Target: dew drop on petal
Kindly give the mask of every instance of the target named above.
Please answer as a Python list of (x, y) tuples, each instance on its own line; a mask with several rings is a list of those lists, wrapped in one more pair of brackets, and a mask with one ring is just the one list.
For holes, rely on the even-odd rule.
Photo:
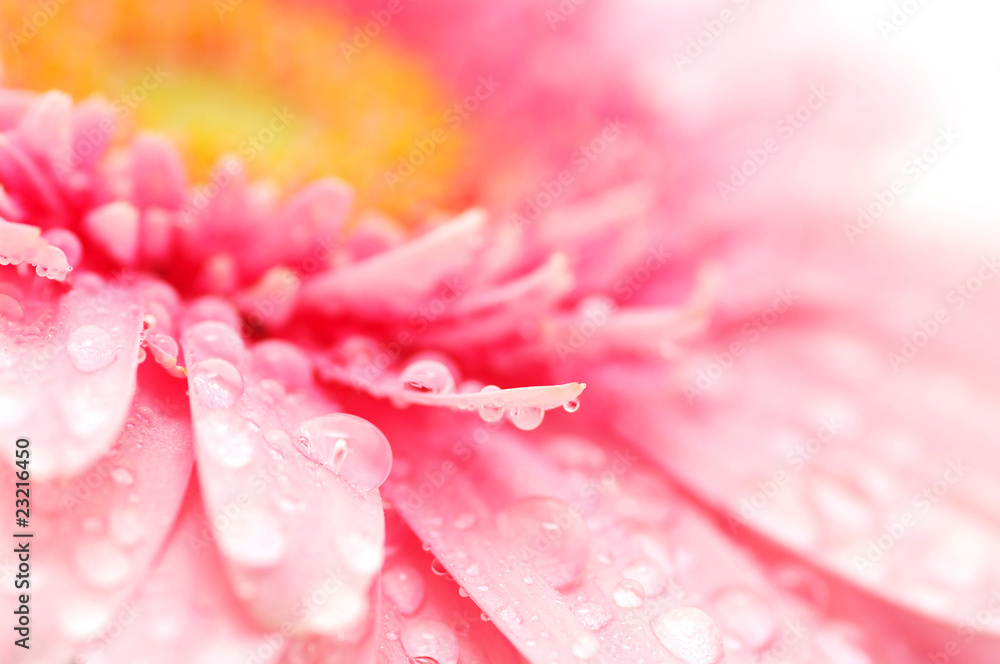
[(720, 593), (714, 601), (715, 614), (724, 630), (736, 636), (742, 645), (755, 650), (762, 648), (775, 636), (778, 626), (774, 615), (767, 603), (757, 594), (747, 589), (739, 588), (729, 588)]
[(643, 605), (645, 598), (645, 591), (640, 582), (630, 579), (624, 579), (616, 585), (612, 595), (614, 600), (617, 605), (623, 608), (637, 608)]
[[(502, 399), (498, 398), (495, 402), (479, 406), (478, 411), (480, 418), (487, 423), (497, 422), (504, 416), (505, 412)], [(482, 388), (481, 393), (486, 393), (499, 392), (501, 388), (494, 385), (488, 385)]]
[(72, 364), (79, 371), (85, 373), (92, 373), (110, 365), (117, 355), (113, 339), (107, 331), (95, 325), (84, 325), (76, 328), (70, 335), (67, 344), (67, 351)]
[(378, 488), (386, 479), (392, 466), (392, 453), (388, 441), (379, 429), (364, 419), (348, 414), (338, 413), (314, 417), (300, 423), (297, 432), (302, 453), (360, 490), (370, 490)]
[(572, 399), (563, 404), (564, 411), (571, 413), (575, 412), (580, 408), (580, 403), (578, 399)]
[(544, 412), (541, 408), (533, 407), (516, 407), (510, 410), (509, 418), (516, 428), (526, 431), (529, 431), (537, 428), (542, 422), (544, 418)]
[(207, 407), (213, 409), (221, 409), (230, 407), (242, 396), (244, 389), (244, 378), (232, 363), (222, 359), (212, 358), (195, 363), (189, 370), (189, 377), (195, 394), (199, 401)]
[(199, 421), (199, 429), (207, 434), (204, 448), (216, 462), (227, 468), (238, 469), (247, 466), (254, 458), (259, 439), (246, 419), (230, 411), (213, 411)]
[(454, 520), (453, 525), (456, 530), (466, 530), (472, 527), (476, 523), (476, 518), (474, 514), (466, 512), (458, 515)]
[(570, 585), (580, 577), (586, 568), (590, 547), (590, 535), (587, 525), (579, 511), (564, 501), (549, 497), (527, 497), (516, 502), (499, 513), (497, 523), (501, 535), (514, 545), (515, 550), (525, 551), (530, 563), (557, 589)]
[(186, 332), (186, 351), (190, 353), (190, 359), (197, 362), (211, 358), (216, 358), (224, 360), (234, 365), (240, 365), (245, 354), (245, 347), (241, 337), (230, 325), (216, 320), (207, 320), (191, 326)]
[(717, 626), (705, 612), (695, 607), (677, 607), (664, 612), (655, 617), (651, 622), (653, 633), (664, 647), (673, 655), (686, 664), (714, 664), (722, 659), (724, 654), (721, 635)]
[(607, 625), (612, 620), (612, 615), (609, 609), (602, 604), (593, 602), (586, 602), (575, 607), (574, 612), (577, 617), (586, 628), (591, 631), (598, 631)]
[(442, 363), (435, 360), (418, 360), (411, 363), (400, 373), (399, 382), (405, 388), (421, 392), (436, 394), (449, 394), (455, 392), (455, 379), (450, 370)]
[(670, 577), (659, 563), (647, 558), (640, 558), (627, 565), (622, 571), (624, 578), (640, 582), (646, 597), (654, 597), (661, 594), (670, 587), (671, 583)]
[(117, 467), (111, 471), (111, 478), (118, 484), (124, 486), (129, 486), (133, 484), (135, 479), (133, 473), (129, 470), (123, 467)]
[(117, 547), (112, 543), (103, 539), (86, 541), (76, 549), (75, 561), (77, 570), (81, 577), (87, 584), (100, 589), (114, 588), (123, 584), (129, 577), (131, 573), (131, 564), (127, 556)]
[(409, 615), (415, 612), (423, 602), (425, 593), (425, 580), (416, 569), (407, 564), (399, 564), (384, 570), (382, 574), (383, 589), (386, 595), (399, 609), (405, 615)]
[(218, 532), (217, 537), (221, 550), (229, 559), (249, 567), (262, 568), (273, 566), (283, 558), (287, 549), (287, 542), (279, 521), (262, 509), (250, 506), (229, 523), (228, 527)]
[(593, 635), (587, 634), (583, 634), (575, 639), (571, 647), (573, 655), (580, 659), (585, 660), (592, 658), (599, 651), (599, 643)]
[(290, 387), (304, 387), (312, 381), (313, 369), (310, 359), (296, 346), (286, 341), (280, 340), (266, 340), (254, 346), (252, 353), (256, 373), (262, 377), (276, 380)]
[(111, 512), (108, 521), (108, 533), (113, 540), (122, 547), (129, 548), (136, 546), (142, 539), (146, 532), (145, 522), (138, 512), (130, 508), (118, 508)]
[(407, 622), (401, 629), (401, 643), (408, 656), (414, 659), (421, 657), (433, 659), (438, 664), (457, 664), (460, 652), (459, 645), (457, 638), (450, 628), (442, 622), (430, 619), (421, 619)]

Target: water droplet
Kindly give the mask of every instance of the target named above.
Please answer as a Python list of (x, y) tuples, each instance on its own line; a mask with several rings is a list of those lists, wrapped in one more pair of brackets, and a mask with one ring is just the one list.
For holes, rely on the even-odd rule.
[(131, 573), (131, 563), (127, 556), (117, 547), (109, 541), (101, 539), (86, 541), (76, 549), (75, 561), (78, 572), (83, 580), (93, 587), (103, 589), (118, 587), (128, 579)]
[(409, 364), (400, 374), (399, 381), (405, 388), (433, 394), (449, 394), (455, 392), (455, 379), (450, 370), (442, 363), (435, 360), (418, 360)]
[(234, 365), (223, 359), (213, 358), (198, 362), (189, 368), (189, 379), (196, 396), (206, 407), (213, 409), (221, 409), (230, 407), (242, 396), (244, 388), (244, 379)]
[(421, 619), (407, 622), (401, 629), (401, 643), (408, 656), (414, 659), (420, 657), (431, 658), (438, 664), (457, 664), (460, 652), (458, 640), (454, 633), (444, 623), (429, 619)]
[(348, 414), (339, 413), (320, 416), (306, 420), (299, 425), (298, 432), (302, 453), (360, 490), (370, 490), (378, 488), (388, 476), (392, 463), (392, 453), (388, 441), (379, 429), (364, 419)]
[(777, 630), (777, 622), (769, 606), (759, 595), (747, 589), (739, 588), (731, 588), (721, 592), (714, 602), (715, 613), (722, 628), (736, 636), (743, 645), (751, 649), (758, 650), (771, 641)]
[(495, 610), (496, 617), (508, 624), (521, 624), (521, 619), (517, 612), (508, 607), (500, 607)]
[(395, 604), (404, 615), (409, 615), (415, 612), (423, 602), (425, 594), (425, 581), (421, 574), (413, 567), (404, 563), (389, 568), (383, 571), (382, 576), (383, 589), (388, 598)]
[[(498, 397), (494, 402), (482, 405), (478, 409), (479, 416), (484, 421), (490, 423), (499, 421), (504, 416), (505, 412), (502, 398)], [(494, 385), (488, 385), (482, 388), (481, 393), (487, 393), (498, 392), (502, 389)]]
[(129, 470), (123, 467), (119, 467), (111, 470), (111, 476), (114, 481), (120, 485), (125, 486), (129, 486), (133, 484), (135, 479), (133, 473)]
[(670, 653), (687, 664), (714, 664), (723, 658), (722, 638), (718, 628), (709, 616), (703, 611), (695, 607), (678, 607), (661, 613), (650, 622), (655, 636)]
[(578, 579), (586, 567), (590, 546), (590, 535), (586, 523), (578, 510), (565, 502), (551, 497), (529, 497), (518, 501), (505, 509), (498, 515), (497, 524), (501, 534), (513, 544), (514, 549), (525, 553), (534, 567), (556, 588), (566, 587)]
[(239, 334), (228, 324), (215, 320), (208, 320), (196, 324), (187, 329), (185, 336), (185, 351), (190, 361), (198, 362), (212, 358), (222, 359), (236, 366), (240, 365), (245, 355), (245, 347)]
[(253, 349), (253, 365), (257, 374), (264, 378), (277, 380), (291, 387), (304, 387), (312, 383), (313, 368), (310, 359), (295, 345), (283, 340), (269, 340), (257, 344)]
[(67, 351), (72, 364), (79, 371), (85, 373), (95, 372), (107, 366), (113, 362), (117, 354), (113, 339), (107, 331), (95, 325), (84, 325), (76, 328), (70, 335), (67, 344)]
[(544, 418), (544, 411), (536, 407), (516, 407), (510, 410), (509, 419), (520, 430), (529, 431), (539, 427)]
[(572, 645), (572, 651), (573, 655), (580, 659), (584, 660), (589, 659), (595, 655), (599, 649), (599, 642), (593, 635), (587, 634), (583, 634), (576, 638)]
[(616, 604), (623, 608), (637, 608), (643, 605), (645, 598), (645, 591), (640, 582), (630, 579), (625, 579), (617, 584), (613, 592), (613, 598)]
[(462, 513), (455, 518), (453, 525), (456, 530), (467, 530), (475, 524), (476, 518), (474, 514), (470, 513)]
[(622, 571), (624, 578), (640, 582), (646, 597), (654, 597), (661, 594), (671, 586), (671, 580), (669, 576), (660, 564), (648, 558), (640, 558), (627, 565)]
[(612, 615), (609, 609), (602, 604), (593, 602), (586, 602), (575, 607), (574, 612), (583, 625), (590, 631), (598, 631), (607, 625), (612, 620)]
[(287, 549), (287, 542), (279, 521), (261, 508), (249, 507), (231, 521), (222, 514), (223, 522), (228, 522), (228, 527), (219, 531), (217, 535), (220, 548), (229, 559), (248, 567), (263, 568), (272, 566), (282, 559)]
[(580, 407), (580, 403), (578, 399), (571, 399), (564, 404), (563, 407), (566, 412), (572, 413), (577, 411)]
[(230, 411), (211, 411), (199, 419), (196, 425), (204, 438), (204, 450), (210, 454), (213, 459), (226, 468), (238, 469), (247, 466), (254, 458), (259, 440), (258, 436), (252, 431), (246, 419)]
[(145, 522), (138, 512), (130, 508), (118, 508), (111, 512), (108, 521), (108, 532), (111, 538), (122, 547), (130, 548), (138, 544), (142, 539), (146, 531)]

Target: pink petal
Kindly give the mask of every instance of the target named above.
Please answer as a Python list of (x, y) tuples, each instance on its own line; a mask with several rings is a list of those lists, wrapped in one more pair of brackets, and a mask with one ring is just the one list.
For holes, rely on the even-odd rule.
[(139, 244), (139, 213), (133, 205), (121, 201), (117, 201), (92, 210), (84, 219), (83, 225), (91, 239), (119, 264), (132, 266), (138, 258)]
[(30, 225), (15, 223), (0, 219), (0, 265), (18, 265), (25, 263), (36, 266), (36, 274), (62, 282), (73, 268), (62, 250), (42, 237), (39, 228)]
[(0, 381), (0, 392), (5, 402), (0, 434), (11, 441), (29, 428), (35, 445), (32, 470), (38, 479), (72, 477), (104, 455), (113, 445), (125, 420), (135, 390), (142, 312), (126, 280), (106, 282), (90, 272), (78, 275), (74, 289), (62, 295), (37, 289), (17, 299), (25, 314), (21, 321), (4, 321), (3, 338), (4, 361)]

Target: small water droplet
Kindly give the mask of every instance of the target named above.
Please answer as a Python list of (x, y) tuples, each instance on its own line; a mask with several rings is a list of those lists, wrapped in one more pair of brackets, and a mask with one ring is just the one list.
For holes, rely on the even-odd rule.
[(213, 409), (221, 409), (230, 407), (242, 396), (244, 389), (244, 378), (232, 363), (222, 359), (212, 358), (195, 363), (189, 370), (189, 380), (196, 396), (206, 407)]
[(380, 430), (366, 420), (349, 414), (338, 413), (315, 417), (304, 421), (298, 426), (298, 436), (302, 445), (299, 449), (308, 458), (329, 470), (360, 490), (370, 490), (378, 488), (386, 479), (392, 466), (392, 452), (387, 440)]
[(607, 625), (612, 620), (612, 615), (609, 609), (602, 604), (594, 602), (586, 602), (575, 607), (574, 612), (583, 625), (590, 631), (598, 631)]
[(511, 409), (509, 416), (510, 421), (519, 429), (526, 431), (534, 430), (541, 424), (544, 418), (544, 411), (536, 407), (516, 407)]
[(430, 658), (439, 664), (457, 664), (460, 652), (459, 644), (456, 636), (448, 626), (436, 620), (428, 619), (411, 620), (404, 624), (401, 630), (401, 643), (408, 656), (415, 659), (419, 657)]
[(125, 486), (129, 486), (133, 484), (135, 479), (133, 473), (129, 470), (123, 467), (117, 467), (111, 471), (111, 476), (114, 481), (120, 485)]
[(572, 413), (577, 411), (580, 407), (580, 403), (578, 399), (571, 399), (564, 404), (563, 407), (566, 412)]
[(580, 659), (585, 660), (592, 658), (599, 651), (599, 642), (592, 634), (582, 634), (573, 641), (572, 648), (573, 655)]
[(695, 607), (678, 607), (661, 613), (650, 622), (655, 636), (670, 653), (687, 664), (714, 664), (722, 659), (724, 654), (721, 635), (717, 626), (705, 612)]
[(671, 578), (660, 564), (648, 558), (640, 558), (627, 565), (622, 571), (623, 577), (639, 582), (644, 590), (647, 597), (655, 597), (661, 594), (671, 586)]
[(115, 588), (123, 584), (129, 577), (131, 573), (131, 561), (119, 548), (109, 541), (102, 539), (86, 541), (76, 549), (75, 561), (78, 572), (83, 580), (93, 587), (101, 589)]
[(474, 514), (470, 513), (462, 513), (456, 517), (453, 523), (454, 528), (458, 530), (467, 530), (475, 524), (476, 518)]
[(481, 612), (480, 617), (481, 621), (486, 622), (490, 622), (490, 618), (485, 612)]
[(67, 351), (71, 362), (78, 371), (85, 373), (95, 372), (111, 364), (117, 355), (113, 339), (107, 331), (95, 325), (84, 325), (76, 328), (70, 335), (67, 344)]
[(497, 522), (501, 535), (512, 543), (515, 549), (524, 553), (532, 565), (556, 588), (563, 588), (575, 582), (585, 570), (590, 548), (590, 535), (586, 523), (578, 510), (564, 501), (549, 497), (529, 497), (520, 500), (506, 508), (498, 515)]
[(204, 438), (204, 449), (213, 459), (226, 468), (238, 469), (246, 466), (254, 459), (259, 441), (258, 436), (253, 432), (246, 419), (230, 411), (211, 411), (198, 420), (196, 426)]
[(407, 389), (434, 394), (449, 394), (455, 392), (455, 379), (450, 370), (442, 363), (435, 360), (418, 360), (411, 363), (400, 373), (399, 380), (400, 384)]
[[(497, 422), (504, 416), (505, 412), (502, 398), (499, 398), (490, 403), (479, 406), (478, 411), (480, 418), (487, 423)], [(498, 392), (502, 389), (495, 385), (488, 385), (482, 388), (481, 393), (489, 393)]]
[(421, 574), (413, 567), (405, 563), (393, 566), (383, 571), (382, 576), (383, 589), (387, 596), (399, 609), (405, 615), (409, 615), (415, 612), (423, 602), (425, 594), (425, 581)]
[(640, 582), (630, 579), (625, 579), (617, 584), (613, 592), (613, 598), (616, 604), (623, 608), (637, 608), (643, 605), (645, 598), (645, 591)]
[(122, 547), (129, 548), (133, 547), (141, 541), (146, 531), (145, 522), (138, 512), (130, 508), (118, 508), (111, 512), (108, 521), (108, 532), (111, 538)]
[(463, 587), (459, 587), (458, 592), (460, 596), (465, 597), (469, 597), (469, 594), (467, 590)]

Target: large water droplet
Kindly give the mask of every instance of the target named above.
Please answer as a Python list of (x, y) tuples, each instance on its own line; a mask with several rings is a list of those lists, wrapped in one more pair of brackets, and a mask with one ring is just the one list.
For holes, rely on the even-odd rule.
[(590, 546), (590, 535), (586, 523), (578, 510), (565, 502), (551, 497), (529, 497), (518, 501), (505, 509), (498, 515), (497, 524), (501, 535), (513, 543), (515, 550), (525, 555), (537, 570), (556, 588), (566, 587), (578, 579), (586, 568)]
[[(504, 416), (505, 412), (502, 398), (498, 397), (494, 402), (482, 405), (478, 409), (479, 415), (483, 421), (490, 423), (499, 421)], [(488, 385), (482, 388), (481, 393), (488, 393), (499, 392), (501, 388), (494, 385)]]
[(216, 358), (224, 360), (234, 365), (240, 365), (245, 354), (245, 347), (241, 337), (230, 325), (216, 320), (208, 320), (195, 324), (188, 328), (185, 335), (186, 339), (185, 349), (189, 356), (189, 360), (197, 362), (211, 358)]
[(442, 363), (435, 360), (418, 360), (409, 364), (400, 374), (399, 381), (405, 388), (433, 394), (446, 394), (453, 393), (455, 389), (455, 380), (450, 370)]
[(539, 427), (544, 418), (544, 412), (541, 408), (533, 407), (516, 407), (511, 409), (509, 416), (510, 421), (519, 429), (529, 431)]
[(231, 407), (242, 395), (244, 390), (244, 379), (234, 365), (224, 359), (212, 358), (195, 363), (189, 370), (189, 378), (197, 398), (207, 407), (213, 409), (219, 409)]
[(580, 403), (578, 399), (572, 399), (563, 404), (564, 411), (571, 413), (575, 412), (580, 408)]
[(99, 370), (109, 365), (116, 358), (116, 351), (113, 339), (107, 331), (95, 325), (84, 325), (76, 328), (70, 335), (67, 344), (67, 351), (72, 364), (78, 370), (84, 373), (91, 373)]
[(407, 564), (399, 564), (384, 570), (382, 574), (383, 589), (387, 596), (399, 609), (405, 616), (414, 613), (423, 602), (425, 593), (425, 580), (416, 569)]
[(722, 659), (724, 654), (721, 635), (717, 626), (705, 612), (695, 607), (678, 607), (661, 613), (651, 621), (652, 630), (659, 641), (670, 653), (687, 664), (714, 664)]
[(401, 642), (407, 654), (412, 658), (424, 657), (433, 659), (439, 664), (457, 664), (460, 652), (459, 645), (457, 638), (450, 628), (441, 622), (429, 619), (408, 621), (401, 629)]
[(283, 557), (287, 549), (287, 542), (279, 521), (261, 508), (249, 507), (231, 521), (228, 516), (220, 515), (219, 521), (228, 525), (224, 528), (219, 530), (217, 534), (219, 545), (223, 552), (229, 559), (249, 567), (262, 568), (269, 567), (279, 562)]
[(379, 429), (364, 419), (348, 414), (339, 413), (315, 417), (302, 422), (298, 428), (300, 451), (309, 458), (323, 466), (357, 488), (363, 490), (376, 489), (384, 482), (389, 473), (392, 463), (392, 454), (388, 441)]
[(637, 608), (643, 605), (645, 598), (645, 591), (640, 582), (630, 579), (625, 579), (617, 584), (613, 592), (613, 598), (616, 604), (623, 608)]
[(743, 645), (751, 649), (758, 650), (771, 641), (777, 630), (777, 623), (773, 613), (768, 605), (759, 595), (747, 589), (739, 588), (732, 588), (722, 591), (714, 601), (715, 613), (723, 629), (736, 636)]

